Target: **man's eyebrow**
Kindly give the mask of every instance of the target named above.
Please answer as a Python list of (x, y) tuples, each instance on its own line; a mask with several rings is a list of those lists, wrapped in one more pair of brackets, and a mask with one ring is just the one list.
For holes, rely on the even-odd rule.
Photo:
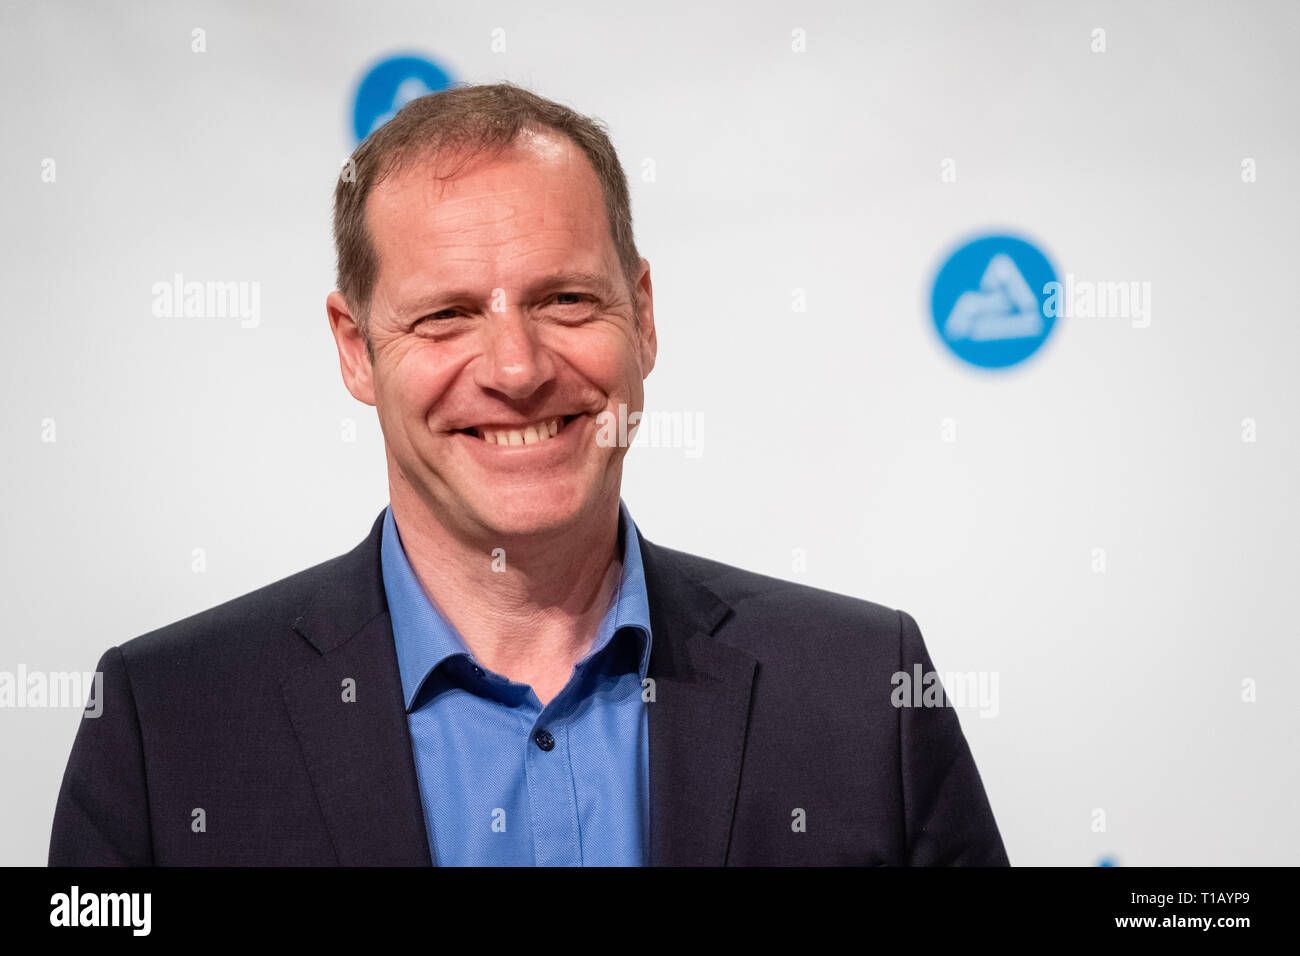
[(405, 320), (423, 316), (435, 308), (446, 308), (448, 303), (455, 302), (461, 302), (476, 298), (476, 294), (466, 289), (449, 289), (422, 294), (413, 298), (396, 309), (396, 314), (399, 319)]
[(612, 297), (615, 287), (604, 274), (579, 271), (559, 271), (534, 281), (527, 286), (526, 295), (533, 296), (565, 285), (585, 285), (595, 289), (606, 297)]

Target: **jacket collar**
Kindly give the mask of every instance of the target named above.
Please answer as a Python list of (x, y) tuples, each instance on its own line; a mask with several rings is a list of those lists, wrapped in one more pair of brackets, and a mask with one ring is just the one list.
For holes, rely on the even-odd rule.
[[(291, 626), (318, 654), (290, 669), (282, 678), (282, 690), (339, 862), (344, 865), (427, 865), (431, 863), (391, 623), (382, 577), (380, 549), (384, 512), (380, 513), (366, 539), (351, 551), (321, 566), (317, 593)], [(653, 544), (642, 533), (639, 539), (654, 638), (647, 676), (650, 782), (650, 865), (722, 865), (726, 858), (739, 781), (756, 660), (714, 637), (731, 615), (731, 606), (686, 570), (681, 553)], [(353, 701), (343, 700), (348, 678), (355, 689)]]

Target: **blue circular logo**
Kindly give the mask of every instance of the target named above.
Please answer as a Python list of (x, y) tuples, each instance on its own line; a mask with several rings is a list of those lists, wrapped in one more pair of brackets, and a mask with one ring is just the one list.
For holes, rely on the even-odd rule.
[(396, 112), (413, 99), (446, 89), (451, 85), (451, 78), (445, 70), (429, 60), (419, 56), (407, 55), (384, 59), (370, 69), (361, 81), (356, 93), (353, 118), (354, 132), (358, 143), (394, 116)]
[(1055, 325), (1060, 295), (1054, 268), (1044, 254), (1024, 239), (1001, 235), (987, 235), (967, 242), (952, 253), (935, 277), (931, 303), (934, 325), (942, 341), (955, 355), (974, 366), (991, 369), (1007, 368), (1024, 361), (1041, 347)]

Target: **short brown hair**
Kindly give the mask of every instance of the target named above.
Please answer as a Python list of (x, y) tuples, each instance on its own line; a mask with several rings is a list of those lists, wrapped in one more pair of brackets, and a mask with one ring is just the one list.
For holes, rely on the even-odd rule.
[(634, 243), (628, 182), (604, 124), (508, 82), (488, 85), (461, 85), (414, 99), (399, 110), (394, 117), (369, 135), (353, 153), (337, 183), (334, 196), (333, 227), (337, 256), (337, 286), (355, 313), (369, 352), (370, 346), (368, 311), (379, 269), (378, 256), (368, 234), (365, 219), (368, 195), (382, 180), (416, 158), (448, 152), (466, 153), (466, 160), (481, 154), (497, 155), (511, 146), (522, 131), (554, 130), (572, 140), (588, 158), (601, 185), (611, 234), (630, 292), (635, 288), (641, 258)]

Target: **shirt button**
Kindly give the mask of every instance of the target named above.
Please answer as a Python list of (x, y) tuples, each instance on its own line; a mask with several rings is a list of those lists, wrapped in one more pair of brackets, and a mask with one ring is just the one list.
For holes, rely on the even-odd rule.
[(545, 730), (538, 730), (534, 736), (534, 740), (537, 746), (544, 752), (548, 752), (553, 749), (555, 742), (551, 733)]

